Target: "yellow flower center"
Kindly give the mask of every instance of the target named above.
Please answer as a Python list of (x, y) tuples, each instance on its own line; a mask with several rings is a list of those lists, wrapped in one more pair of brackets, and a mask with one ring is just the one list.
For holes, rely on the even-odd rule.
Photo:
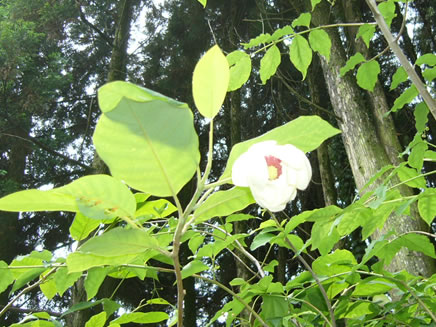
[(269, 180), (275, 180), (279, 178), (282, 173), (281, 159), (280, 161), (280, 159), (273, 156), (265, 156), (266, 164), (267, 162)]

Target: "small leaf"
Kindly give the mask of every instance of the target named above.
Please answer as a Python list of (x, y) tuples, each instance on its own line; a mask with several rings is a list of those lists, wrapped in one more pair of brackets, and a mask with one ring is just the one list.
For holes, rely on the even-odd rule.
[(109, 269), (108, 267), (95, 267), (88, 270), (84, 284), (85, 290), (87, 295), (87, 299), (88, 301), (94, 297), (97, 293), (107, 274)]
[(227, 55), (227, 59), (230, 67), (230, 77), (228, 89), (228, 92), (236, 90), (240, 88), (248, 79), (250, 75), (252, 66), (251, 65), (251, 59), (249, 55), (242, 51), (236, 50)]
[(261, 232), (255, 236), (250, 247), (250, 250), (253, 251), (257, 249), (259, 247), (265, 245), (265, 244), (270, 242), (271, 240), (272, 239), (276, 237), (276, 235), (271, 233), (265, 232)]
[(360, 37), (361, 37), (365, 44), (367, 48), (369, 48), (369, 44), (375, 33), (376, 28), (374, 24), (367, 24), (367, 23), (361, 26), (360, 25), (358, 32), (356, 36), (356, 40)]
[(207, 4), (207, 0), (198, 0), (198, 2), (202, 4), (203, 8), (205, 8)]
[(373, 91), (373, 90), (378, 79), (378, 76), (380, 72), (380, 67), (379, 63), (375, 60), (371, 60), (373, 61), (366, 62), (361, 65), (358, 70), (356, 76), (358, 85), (362, 88), (369, 91)]
[(423, 73), (422, 72), (424, 78), (429, 82), (434, 81), (432, 80), (436, 79), (436, 67), (432, 67), (434, 68), (429, 68), (424, 70)]
[[(100, 226), (103, 220), (94, 219), (86, 217), (82, 213), (78, 212), (76, 214), (72, 224), (71, 225), (69, 231), (72, 238), (77, 241), (80, 241), (88, 237), (90, 233)], [(109, 222), (114, 220), (112, 218)]]
[(102, 311), (104, 312), (100, 312), (100, 313), (93, 316), (86, 322), (85, 327), (103, 327), (106, 321), (106, 312)]
[(308, 67), (309, 67), (312, 61), (312, 50), (309, 45), (308, 41), (301, 35), (296, 35), (293, 39), (290, 48), (290, 60), (298, 70), (302, 73), (303, 77), (302, 79), (304, 80), (306, 76)]
[(392, 78), (392, 82), (390, 87), (390, 91), (391, 90), (395, 89), (398, 85), (408, 80), (408, 75), (403, 66), (400, 66), (396, 71), (393, 76)]
[(58, 292), (61, 297), (65, 291), (70, 287), (81, 277), (81, 273), (80, 272), (74, 273), (69, 273), (67, 267), (60, 267), (56, 272), (54, 276), (54, 281), (56, 285), (57, 291)]
[(317, 30), (312, 30), (309, 34), (309, 42), (312, 49), (325, 57), (328, 62), (330, 58), (331, 42), (329, 35), (328, 34), (328, 33), (321, 29)]
[(201, 261), (199, 260), (193, 260), (183, 267), (182, 272), (181, 270), (182, 275), (182, 279), (184, 279), (193, 275), (194, 274), (204, 271), (209, 269), (209, 267)]
[(294, 34), (294, 31), (291, 26), (287, 25), (274, 31), (273, 35), (271, 36), (270, 41), (276, 41), (283, 37), (283, 36), (290, 35)]
[(337, 250), (330, 254), (323, 255), (323, 256), (318, 258), (312, 263), (312, 267), (315, 273), (319, 275), (327, 276), (331, 276), (333, 275), (351, 271), (353, 267), (357, 262), (354, 256), (350, 251), (346, 250)]
[(413, 168), (417, 169), (417, 171), (421, 171), (421, 170), (423, 166), (424, 158), (424, 154), (428, 148), (428, 146), (426, 142), (422, 141), (414, 145), (411, 150), (410, 154), (408, 158), (408, 164)]
[(131, 313), (126, 313), (124, 314), (120, 317), (112, 321), (111, 323), (124, 324), (130, 323), (130, 322), (146, 324), (157, 323), (168, 319), (169, 317), (168, 313), (162, 312), (133, 312)]
[(396, 112), (398, 110), (403, 108), (403, 106), (413, 101), (419, 93), (415, 86), (413, 85), (412, 85), (407, 89), (394, 101), (394, 105), (391, 109), (392, 112)]
[(292, 27), (303, 26), (307, 27), (309, 28), (311, 20), (311, 16), (312, 17), (310, 13), (302, 13), (298, 18), (294, 19), (292, 23)]
[(419, 195), (418, 205), (418, 209), (421, 216), (426, 223), (427, 223), (430, 227), (432, 223), (436, 216), (436, 190), (434, 189), (426, 189), (424, 192)]
[(204, 117), (209, 118), (215, 117), (219, 111), (224, 101), (228, 88), (230, 75), (229, 66), (226, 58), (219, 47), (216, 45), (209, 49), (206, 53), (197, 63), (193, 73), (192, 85), (192, 89), (194, 101), (197, 108)]
[(318, 4), (322, 1), (320, 0), (311, 0), (311, 4), (312, 10), (313, 12), (315, 8), (317, 4)]
[(188, 246), (192, 253), (195, 254), (200, 246), (201, 245), (204, 243), (204, 236), (200, 234), (197, 234), (195, 235), (189, 239), (188, 244)]
[(2, 293), (6, 290), (9, 285), (13, 283), (15, 279), (11, 272), (8, 268), (8, 266), (6, 263), (6, 262), (0, 260), (0, 293)]
[(260, 67), (260, 77), (263, 84), (267, 84), (266, 83), (271, 76), (274, 75), (281, 61), (281, 55), (279, 50), (277, 46), (276, 45), (272, 45), (266, 52), (262, 59), (261, 58)]
[(415, 65), (420, 65), (425, 64), (431, 66), (436, 66), (436, 55), (434, 54), (428, 53), (419, 57), (416, 62)]
[(365, 59), (361, 53), (357, 52), (356, 54), (350, 57), (347, 61), (345, 66), (340, 69), (340, 75), (343, 76), (349, 71), (353, 69), (354, 69), (354, 67), (360, 63), (365, 61)]
[(403, 166), (398, 168), (397, 173), (401, 181), (406, 183), (406, 185), (416, 188), (425, 188), (426, 186), (426, 182), (424, 177), (419, 175), (416, 169), (410, 168)]
[(234, 187), (231, 189), (217, 192), (208, 197), (206, 201), (197, 208), (194, 213), (197, 223), (205, 221), (213, 217), (227, 216), (235, 212), (243, 209), (249, 205), (255, 202), (253, 197), (249, 188), (245, 187)]
[(379, 4), (378, 7), (386, 22), (389, 27), (390, 27), (392, 21), (396, 16), (395, 9), (395, 5), (394, 1), (386, 1)]
[(250, 40), (249, 43), (242, 43), (245, 49), (248, 49), (259, 45), (262, 44), (270, 42), (271, 38), (271, 34), (267, 33), (263, 33)]

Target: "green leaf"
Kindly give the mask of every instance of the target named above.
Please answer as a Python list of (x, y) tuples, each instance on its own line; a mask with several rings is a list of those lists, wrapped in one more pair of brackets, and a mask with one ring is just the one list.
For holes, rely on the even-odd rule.
[(87, 301), (88, 301), (94, 297), (97, 293), (107, 274), (109, 269), (108, 267), (95, 267), (88, 270), (85, 281), (84, 280), (84, 285), (87, 296)]
[(271, 38), (271, 34), (267, 33), (263, 33), (250, 40), (249, 43), (242, 43), (245, 49), (248, 49), (259, 45), (262, 44), (270, 42)]
[(94, 267), (109, 266), (116, 266), (131, 263), (137, 256), (137, 254), (127, 255), (114, 256), (110, 257), (106, 256), (100, 256), (87, 253), (76, 252), (69, 254), (66, 260), (69, 273), (78, 272), (82, 272), (89, 269)]
[(319, 275), (326, 276), (330, 276), (342, 273), (351, 271), (353, 267), (357, 264), (357, 262), (354, 256), (350, 251), (346, 250), (337, 250), (330, 254), (324, 255), (318, 258), (312, 263), (312, 267), (315, 273)]
[(362, 62), (366, 61), (365, 60), (364, 56), (361, 53), (357, 52), (356, 54), (350, 57), (347, 61), (345, 66), (340, 69), (340, 75), (343, 76), (349, 71), (355, 68), (355, 66)]
[(275, 74), (276, 71), (281, 61), (281, 56), (280, 51), (276, 45), (272, 45), (266, 52), (262, 59), (261, 58), (260, 67), (260, 77), (263, 84), (265, 84), (270, 77)]
[(339, 240), (340, 236), (335, 226), (335, 221), (316, 221), (312, 228), (311, 236), (312, 244), (312, 250), (319, 249), (320, 253), (323, 255), (327, 254)]
[(415, 86), (413, 85), (412, 85), (407, 89), (394, 101), (394, 105), (391, 109), (392, 112), (396, 112), (398, 110), (403, 108), (403, 106), (413, 101), (419, 93)]
[(109, 230), (109, 231), (98, 236), (90, 239), (80, 246), (79, 251), (83, 253), (88, 253), (100, 256), (112, 257), (142, 253), (149, 249), (160, 249), (159, 243), (155, 237), (140, 229), (128, 229), (119, 227)]
[(333, 127), (327, 122), (322, 119), (318, 116), (301, 116), (293, 120), (258, 137), (236, 144), (231, 150), (227, 164), (224, 172), (220, 179), (231, 177), (231, 170), (234, 162), (241, 154), (247, 151), (250, 146), (256, 143), (268, 140), (276, 140), (278, 144), (292, 144), (304, 152), (315, 150), (323, 141), (341, 132), (339, 130)]
[(389, 27), (390, 27), (392, 21), (396, 16), (395, 9), (395, 5), (394, 1), (388, 0), (390, 1), (386, 1), (379, 4), (378, 7), (386, 22)]
[(414, 112), (415, 122), (415, 126), (417, 130), (417, 133), (421, 134), (425, 132), (427, 126), (429, 110), (425, 102), (420, 102), (415, 108)]
[(354, 296), (373, 296), (379, 294), (383, 294), (388, 292), (397, 286), (391, 281), (387, 279), (376, 277), (369, 277), (364, 279), (360, 283), (356, 285), (355, 289), (352, 294)]
[(209, 269), (209, 267), (201, 261), (199, 260), (193, 260), (183, 267), (182, 272), (181, 270), (182, 276), (183, 280), (184, 279), (193, 275), (194, 274), (204, 271)]
[(295, 28), (295, 27), (300, 26), (304, 26), (308, 28), (309, 28), (311, 20), (311, 16), (312, 17), (310, 13), (302, 13), (298, 18), (294, 19), (291, 25)]
[(309, 34), (309, 42), (312, 49), (325, 57), (328, 62), (330, 58), (331, 42), (329, 35), (328, 34), (328, 33), (321, 29), (317, 30), (312, 30)]
[(195, 210), (194, 214), (196, 218), (196, 223), (202, 222), (214, 217), (227, 216), (235, 212), (243, 209), (249, 205), (255, 202), (250, 190), (246, 187), (235, 187), (231, 189), (214, 193), (208, 197), (204, 203), (203, 203)]
[(424, 177), (419, 175), (416, 169), (403, 166), (402, 166), (397, 169), (397, 172), (399, 179), (407, 185), (411, 187), (418, 188), (425, 188), (426, 186), (426, 182)]
[(413, 168), (417, 169), (417, 171), (421, 171), (421, 170), (423, 166), (424, 158), (424, 154), (428, 148), (428, 146), (426, 142), (425, 141), (421, 141), (414, 145), (411, 150), (410, 154), (408, 158), (408, 164)]
[(349, 306), (345, 314), (339, 316), (340, 318), (357, 319), (363, 319), (366, 315), (371, 314), (373, 314), (373, 310), (371, 310), (373, 304), (369, 302), (357, 302), (349, 304)]
[(96, 229), (103, 221), (110, 222), (114, 219), (108, 220), (99, 220), (86, 217), (82, 213), (78, 212), (76, 214), (72, 224), (70, 227), (69, 231), (72, 238), (77, 241), (80, 241), (88, 237), (90, 233)]
[(317, 4), (318, 4), (322, 1), (320, 0), (311, 0), (311, 4), (312, 10), (313, 12), (315, 8)]
[(418, 204), (418, 209), (421, 216), (426, 223), (430, 226), (436, 216), (436, 189), (426, 189), (424, 192), (419, 195)]
[(200, 234), (195, 234), (194, 236), (190, 238), (188, 242), (188, 246), (192, 253), (195, 254), (200, 246), (201, 245), (204, 243), (204, 236)]
[(394, 89), (400, 84), (408, 80), (408, 75), (403, 66), (400, 66), (396, 71), (393, 76), (392, 78), (392, 82), (390, 87), (390, 91)]
[(436, 66), (436, 55), (431, 53), (427, 53), (419, 57), (416, 61), (415, 65), (420, 65), (425, 64), (431, 66)]
[[(40, 276), (44, 272), (49, 270), (49, 268), (39, 267), (38, 266), (44, 266), (44, 264), (51, 261), (52, 255), (49, 251), (45, 250), (41, 252), (36, 251), (32, 251), (28, 256), (23, 257), (19, 257), (13, 260), (9, 266), (12, 267), (19, 267), (23, 266), (26, 268), (21, 268), (11, 269), (10, 271), (14, 278), (15, 282), (13, 286), (11, 291), (13, 292), (19, 289), (25, 285), (29, 282)], [(32, 266), (37, 266), (33, 268)]]
[(8, 267), (7, 263), (1, 260), (0, 261), (0, 293), (4, 292), (7, 288), (7, 287), (15, 281), (14, 277)]
[(135, 217), (146, 216), (152, 218), (163, 218), (168, 216), (178, 210), (172, 203), (165, 199), (161, 199), (157, 200), (144, 202), (146, 203), (136, 210)]
[(93, 316), (86, 322), (85, 327), (103, 327), (106, 321), (107, 315), (105, 311), (101, 312), (100, 313)]
[(290, 310), (288, 303), (285, 296), (267, 295), (263, 295), (262, 298), (263, 302), (262, 303), (262, 310), (260, 314), (265, 320), (268, 324), (268, 326), (275, 327), (283, 327), (282, 321), (283, 317), (289, 314)]
[[(184, 185), (189, 181), (196, 171), (200, 156), (198, 150), (198, 139), (193, 124), (193, 114), (186, 104), (182, 104), (164, 96), (156, 97), (154, 92), (125, 82), (118, 81), (107, 84), (100, 88), (98, 92), (99, 102), (115, 92), (122, 99), (109, 111), (104, 111), (97, 124), (94, 134), (94, 144), (99, 155), (109, 167), (112, 175), (124, 181), (133, 188), (157, 196), (169, 196), (177, 194)], [(133, 100), (129, 92), (139, 93), (138, 97)], [(118, 87), (117, 91), (113, 90)]]
[(250, 75), (252, 66), (251, 64), (251, 60), (250, 56), (246, 53), (240, 50), (236, 50), (228, 54), (226, 57), (230, 67), (230, 77), (228, 89), (228, 92), (236, 90), (240, 88), (248, 79)]
[[(51, 275), (50, 277), (45, 280), (44, 282), (39, 285), (40, 289), (47, 299), (51, 300), (56, 294), (57, 292), (57, 290), (55, 282), (52, 277)], [(42, 277), (44, 274), (41, 275), (41, 276)]]
[(91, 218), (99, 219), (108, 218), (112, 218), (116, 216), (125, 216), (132, 217), (136, 209), (136, 201), (127, 186), (111, 176), (105, 175), (93, 175), (80, 178), (73, 182), (65, 186), (47, 191), (32, 190), (28, 190), (17, 192), (0, 199), (0, 209), (8, 211), (64, 211), (81, 212)]
[(220, 109), (224, 101), (228, 88), (230, 75), (229, 66), (226, 58), (219, 47), (216, 45), (209, 49), (206, 53), (197, 63), (193, 73), (192, 85), (192, 89), (194, 101), (197, 108), (202, 115), (207, 118), (212, 118), (216, 116)]
[(424, 70), (422, 74), (425, 80), (427, 80), (429, 82), (434, 81), (432, 80), (436, 79), (436, 67), (432, 67), (434, 68), (429, 68)]
[(374, 24), (368, 24), (366, 23), (359, 27), (358, 32), (356, 36), (356, 40), (360, 37), (361, 37), (365, 44), (367, 48), (369, 48), (369, 44), (375, 33), (376, 28)]
[(270, 38), (270, 41), (276, 41), (282, 38), (283, 36), (290, 35), (294, 34), (294, 31), (291, 26), (287, 25), (283, 27), (275, 30), (273, 34)]
[(269, 242), (274, 238), (277, 236), (274, 234), (263, 231), (255, 236), (250, 246), (250, 250), (253, 251)]
[(202, 4), (203, 8), (205, 8), (207, 4), (207, 0), (198, 0), (198, 2)]
[(133, 313), (128, 313), (124, 314), (120, 317), (112, 321), (111, 323), (124, 324), (132, 322), (137, 323), (147, 324), (156, 323), (166, 320), (170, 317), (169, 316), (168, 314), (164, 312), (131, 312)]
[(302, 79), (304, 80), (306, 76), (308, 68), (312, 61), (312, 50), (309, 45), (308, 41), (301, 35), (296, 35), (293, 39), (290, 48), (290, 60), (298, 70), (302, 73), (303, 77)]
[(362, 88), (366, 90), (373, 91), (373, 90), (378, 79), (378, 76), (380, 72), (380, 67), (379, 63), (375, 60), (371, 60), (373, 61), (366, 62), (361, 65), (358, 69), (357, 74), (356, 76), (358, 85)]
[(73, 273), (69, 273), (67, 267), (60, 267), (56, 272), (54, 276), (54, 280), (56, 287), (57, 291), (61, 297), (65, 291), (70, 287), (73, 286), (76, 281), (81, 277), (81, 273), (79, 272)]

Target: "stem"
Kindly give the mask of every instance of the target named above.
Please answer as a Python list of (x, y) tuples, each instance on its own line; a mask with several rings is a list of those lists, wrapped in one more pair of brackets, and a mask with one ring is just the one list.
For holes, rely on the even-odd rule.
[(436, 119), (436, 104), (434, 100), (429, 93), (425, 85), (420, 79), (418, 75), (402, 51), (391, 32), (382, 15), (378, 8), (375, 0), (365, 0), (373, 14), (376, 21), (388, 44), (392, 50), (399, 60), (401, 64), (407, 73), (412, 82), (415, 86), (427, 105), (431, 112), (434, 118)]
[(322, 294), (328, 309), (330, 316), (331, 321), (331, 325), (332, 327), (336, 327), (336, 322), (331, 304), (331, 303), (325, 290), (318, 277), (304, 258), (300, 255), (298, 250), (297, 249), (288, 238), (285, 233), (284, 229), (280, 224), (275, 216), (271, 211), (270, 214), (271, 216), (275, 222), (278, 229), (283, 232), (285, 236), (284, 239), (285, 241), (290, 247), (295, 254), (298, 259), (311, 274), (312, 275)]

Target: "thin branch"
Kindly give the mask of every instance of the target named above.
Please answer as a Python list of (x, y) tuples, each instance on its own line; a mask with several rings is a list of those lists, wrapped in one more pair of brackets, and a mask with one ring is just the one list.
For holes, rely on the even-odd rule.
[(378, 8), (375, 0), (365, 0), (371, 10), (378, 25), (381, 31), (393, 52), (395, 54), (411, 80), (424, 100), (433, 116), (436, 120), (436, 103), (435, 101), (427, 90), (426, 86), (421, 80), (416, 72), (402, 51), (396, 40), (390, 31), (388, 26), (385, 21), (383, 16)]
[(37, 146), (41, 149), (51, 154), (61, 158), (81, 167), (87, 170), (89, 170), (91, 167), (65, 155), (52, 149), (43, 143), (39, 141), (35, 138), (30, 136), (24, 137), (23, 137), (16, 135), (5, 133), (0, 133), (0, 135), (2, 135), (17, 138), (27, 142), (32, 143)]
[(103, 32), (96, 26), (87, 20), (86, 16), (85, 15), (82, 10), (82, 6), (79, 0), (76, 0), (76, 5), (79, 11), (79, 15), (82, 21), (98, 34), (110, 47), (114, 47), (113, 46), (114, 41), (108, 35)]
[[(61, 313), (48, 310), (38, 309), (40, 308), (32, 309), (28, 309), (15, 306), (9, 306), (8, 311), (14, 311), (20, 313), (27, 314), (31, 314), (37, 312), (43, 312), (47, 313), (51, 316), (56, 317), (61, 317), (62, 315)], [(0, 305), (0, 308), (4, 308), (7, 306), (3, 305)]]

